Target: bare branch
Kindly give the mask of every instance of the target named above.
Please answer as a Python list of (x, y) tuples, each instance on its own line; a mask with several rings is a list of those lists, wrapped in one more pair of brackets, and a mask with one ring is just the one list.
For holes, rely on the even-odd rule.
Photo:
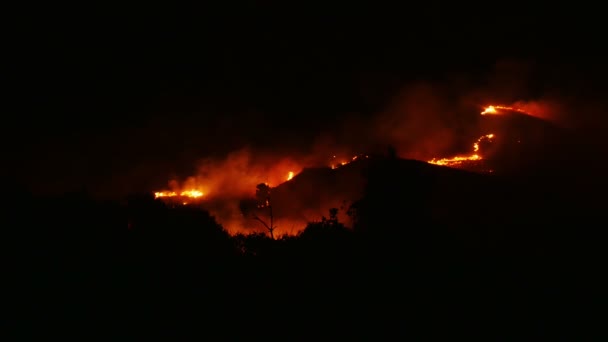
[(254, 219), (262, 223), (268, 230), (272, 231), (273, 227), (272, 229), (264, 220), (260, 219), (257, 215), (253, 215), (253, 219)]

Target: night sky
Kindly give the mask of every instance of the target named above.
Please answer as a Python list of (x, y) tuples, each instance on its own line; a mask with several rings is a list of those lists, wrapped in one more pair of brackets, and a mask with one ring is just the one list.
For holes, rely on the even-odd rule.
[(443, 82), (455, 77), (465, 77), (467, 86), (482, 87), (501, 59), (530, 62), (533, 69), (523, 91), (528, 98), (548, 91), (578, 103), (584, 101), (602, 106), (605, 71), (600, 13), (597, 9), (535, 8), (528, 6), (487, 4), (487, 8), (459, 6), (452, 8), (436, 5), (384, 8), (368, 5), (304, 8), (265, 0), (237, 6), (176, 8), (154, 7), (113, 8), (57, 6), (17, 9), (7, 27), (4, 54), (9, 57), (5, 64), (8, 83), (3, 119), (4, 173), (10, 184), (41, 192), (84, 189), (116, 194), (147, 190), (164, 185), (170, 176), (185, 177), (193, 172), (196, 160), (208, 156), (219, 156), (246, 145), (273, 150), (305, 149), (322, 130), (330, 132), (347, 117), (373, 118), (407, 82)]

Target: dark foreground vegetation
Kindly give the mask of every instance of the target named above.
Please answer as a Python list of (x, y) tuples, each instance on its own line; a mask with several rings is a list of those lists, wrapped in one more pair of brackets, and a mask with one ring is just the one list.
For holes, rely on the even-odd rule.
[[(311, 223), (297, 236), (272, 239), (266, 234), (229, 236), (206, 211), (187, 207), (171, 209), (147, 196), (133, 197), (124, 203), (98, 202), (80, 193), (52, 199), (38, 198), (16, 190), (4, 206), (8, 213), (3, 222), (3, 330), (21, 337), (77, 336), (83, 340), (137, 337), (238, 339), (273, 338), (285, 340), (364, 339), (454, 340), (464, 336), (492, 340), (523, 340), (549, 337), (564, 340), (580, 340), (600, 336), (604, 315), (605, 236), (603, 232), (601, 200), (589, 198), (589, 189), (560, 188), (557, 175), (515, 180), (479, 177), (465, 172), (453, 179), (386, 161), (370, 168), (365, 196), (350, 209), (356, 224), (352, 229), (343, 227), (332, 212), (318, 222)], [(435, 184), (445, 185), (451, 182), (470, 189), (443, 201), (438, 191), (428, 191)]]

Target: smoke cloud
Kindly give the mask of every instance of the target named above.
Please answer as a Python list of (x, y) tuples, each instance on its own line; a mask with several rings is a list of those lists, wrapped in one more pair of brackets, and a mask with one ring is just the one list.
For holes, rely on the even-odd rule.
[(290, 156), (277, 156), (260, 151), (256, 153), (250, 148), (244, 148), (228, 154), (224, 159), (204, 159), (200, 161), (196, 175), (188, 178), (183, 182), (174, 179), (168, 183), (172, 191), (180, 191), (184, 189), (198, 189), (204, 193), (207, 198), (239, 198), (243, 196), (253, 196), (257, 184), (264, 183), (274, 186), (286, 181), (290, 172), (299, 173), (302, 167), (300, 163)]

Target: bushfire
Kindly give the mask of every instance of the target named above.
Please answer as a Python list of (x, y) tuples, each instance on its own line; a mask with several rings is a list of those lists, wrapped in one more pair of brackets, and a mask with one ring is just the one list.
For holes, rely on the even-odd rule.
[[(167, 191), (169, 190), (153, 192), (156, 199), (171, 198), (180, 198), (187, 199), (185, 198), (194, 199), (200, 199), (208, 194), (199, 189), (187, 189), (180, 191)], [(290, 181), (295, 176), (295, 172), (289, 171), (286, 177), (285, 176), (285, 181)], [(268, 183), (264, 181), (260, 181), (260, 183)], [(185, 205), (189, 202), (184, 202)], [(237, 179), (233, 181), (238, 181)]]
[[(209, 191), (203, 191), (204, 186), (199, 187), (191, 188), (187, 188), (181, 191), (167, 190), (154, 192), (155, 199), (167, 199), (171, 198), (180, 199), (201, 199), (209, 196), (214, 197), (219, 194), (210, 193)], [(370, 156), (364, 155), (356, 155), (349, 159), (344, 159), (337, 163), (335, 162), (329, 165), (330, 168), (335, 169), (341, 166), (343, 166), (361, 158), (367, 158)], [(289, 171), (281, 182), (291, 181), (299, 172)], [(269, 184), (267, 180), (260, 178), (249, 183), (255, 184), (264, 183), (273, 186), (279, 185), (278, 184)], [(230, 183), (239, 182), (239, 179), (232, 179)], [(215, 179), (209, 179), (208, 183), (214, 183)], [(252, 191), (256, 186), (251, 186)], [(338, 159), (334, 155), (333, 160)], [(188, 201), (183, 203), (189, 203)]]
[[(246, 151), (241, 151), (230, 155), (224, 160), (210, 162), (203, 164), (197, 175), (180, 182), (176, 181), (171, 181), (167, 190), (154, 192), (155, 198), (174, 205), (204, 205), (206, 209), (213, 213), (230, 232), (243, 232), (250, 228), (250, 224), (239, 211), (239, 200), (255, 196), (256, 186), (262, 183), (274, 188), (285, 182), (291, 182), (305, 166), (291, 158), (275, 160), (255, 156)], [(495, 133), (481, 135), (473, 144), (471, 153), (442, 158), (434, 158), (426, 162), (432, 164), (451, 167), (479, 166), (476, 162), (488, 157), (485, 145), (494, 141)], [(481, 115), (498, 115), (512, 111), (529, 114), (522, 110), (525, 106), (513, 104), (514, 107), (498, 105), (491, 105), (482, 109)], [(358, 154), (351, 157), (331, 156), (327, 166), (332, 169), (337, 169), (356, 161), (370, 157), (364, 154)], [(284, 229), (287, 224), (284, 220), (280, 225)], [(305, 220), (297, 224), (306, 224)]]
[[(196, 178), (194, 182), (185, 182), (179, 187), (176, 181), (171, 190), (159, 191), (154, 193), (155, 198), (160, 199), (182, 200), (187, 201), (221, 197), (227, 192), (233, 192), (237, 189), (243, 188), (254, 192), (255, 184), (264, 183), (275, 186), (283, 182), (290, 181), (297, 175), (299, 171), (293, 171), (295, 166), (300, 170), (301, 165), (293, 165), (288, 168), (280, 167), (262, 172), (251, 172), (247, 170), (243, 171), (241, 164), (237, 163), (235, 168), (227, 164), (210, 177)], [(460, 155), (444, 158), (433, 158), (427, 162), (431, 164), (456, 167), (466, 162), (483, 160), (483, 156), (480, 147), (482, 142), (492, 142), (495, 134), (487, 134), (478, 138), (473, 144), (471, 155)], [(339, 158), (334, 155), (328, 166), (332, 169), (336, 169), (359, 159), (370, 157), (364, 154), (359, 154), (349, 158)], [(497, 105), (491, 105), (483, 109), (480, 115), (499, 115), (502, 110), (524, 112), (520, 108)], [(219, 182), (216, 178), (221, 179)]]

